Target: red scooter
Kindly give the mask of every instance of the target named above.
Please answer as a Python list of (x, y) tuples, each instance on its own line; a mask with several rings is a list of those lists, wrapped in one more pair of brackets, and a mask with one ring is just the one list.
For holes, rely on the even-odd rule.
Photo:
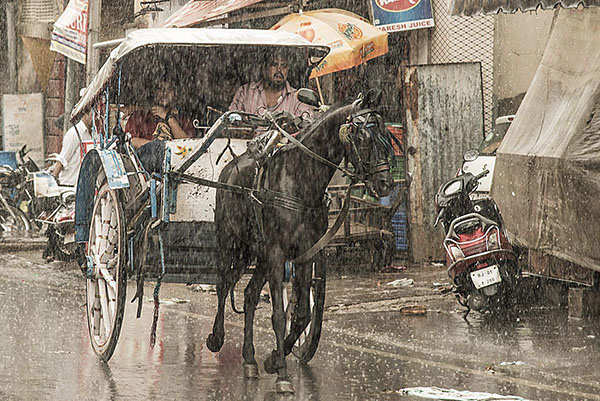
[(463, 173), (442, 185), (435, 197), (438, 214), (435, 224), (441, 223), (446, 235), (443, 243), (446, 253), (447, 271), (454, 284), (458, 302), (467, 308), (464, 317), (466, 318), (471, 309), (481, 312), (498, 310), (511, 305), (514, 299), (513, 292), (517, 285), (520, 275), (520, 271), (517, 261), (517, 256), (508, 240), (498, 208), (492, 198), (472, 200), (470, 196), (477, 188), (480, 180), (490, 172), (485, 170), (476, 176), (470, 173)]

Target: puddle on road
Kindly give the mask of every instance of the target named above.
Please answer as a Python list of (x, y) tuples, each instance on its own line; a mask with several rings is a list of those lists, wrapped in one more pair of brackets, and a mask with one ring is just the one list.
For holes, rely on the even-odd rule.
[[(153, 350), (148, 347), (153, 305), (145, 304), (141, 320), (135, 318), (135, 304), (127, 304), (124, 325), (114, 357), (109, 364), (99, 362), (89, 343), (83, 293), (0, 280), (0, 390), (0, 399), (6, 394), (21, 399), (52, 400), (139, 400), (189, 399), (222, 400), (236, 399), (253, 400), (279, 399), (273, 391), (275, 377), (262, 372), (259, 381), (245, 381), (242, 376), (241, 341), (241, 318), (235, 317), (236, 327), (230, 328), (222, 351), (216, 355), (206, 349), (204, 342), (213, 322), (198, 315), (213, 316), (215, 294), (197, 293), (205, 303), (195, 298), (189, 303), (175, 303), (161, 310), (158, 326), (158, 341)], [(568, 367), (569, 375), (594, 379), (593, 373), (600, 364), (600, 330), (597, 324), (569, 320), (564, 311), (539, 308), (501, 316), (471, 314), (468, 324), (456, 313), (429, 313), (425, 316), (407, 316), (397, 312), (357, 313), (353, 315), (329, 315), (319, 351), (310, 367), (302, 367), (292, 358), (288, 358), (297, 400), (372, 399), (390, 389), (425, 386), (518, 395), (528, 399), (548, 399), (526, 385), (493, 386), (506, 380), (492, 372), (501, 370), (526, 373), (544, 363), (548, 364), (547, 374), (562, 374), (559, 370)], [(359, 355), (354, 351), (332, 344), (353, 343), (347, 332), (359, 334), (371, 333), (397, 355), (406, 356), (406, 349), (398, 351), (388, 347), (396, 343), (409, 344), (416, 349), (439, 349), (445, 359), (435, 357), (431, 360), (453, 361), (444, 350), (452, 350), (477, 366), (457, 373), (444, 366), (423, 366), (418, 363), (371, 354)], [(257, 359), (260, 364), (273, 345), (272, 336), (256, 331)], [(127, 294), (134, 294), (131, 285)]]

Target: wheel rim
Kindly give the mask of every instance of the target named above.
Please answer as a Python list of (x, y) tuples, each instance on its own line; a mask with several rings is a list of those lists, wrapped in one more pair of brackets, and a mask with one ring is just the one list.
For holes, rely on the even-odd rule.
[(21, 215), (15, 207), (11, 210), (15, 215), (15, 217), (12, 216), (9, 211), (4, 209), (0, 215), (0, 222), (4, 231), (9, 232), (15, 232), (26, 231), (28, 227), (24, 216)]
[(90, 338), (96, 352), (102, 354), (113, 345), (119, 330), (118, 323), (122, 313), (120, 302), (119, 292), (125, 290), (120, 287), (122, 283), (120, 260), (121, 251), (120, 225), (117, 200), (114, 193), (106, 188), (98, 193), (97, 199), (93, 210), (87, 254), (93, 260), (93, 270), (91, 276), (87, 280), (87, 309)]

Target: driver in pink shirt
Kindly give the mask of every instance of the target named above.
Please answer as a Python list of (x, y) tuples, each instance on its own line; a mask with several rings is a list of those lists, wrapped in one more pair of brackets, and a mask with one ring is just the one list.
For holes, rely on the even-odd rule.
[(262, 76), (262, 80), (243, 85), (237, 90), (229, 107), (229, 111), (240, 111), (260, 115), (264, 115), (266, 111), (273, 112), (287, 112), (296, 117), (311, 117), (314, 111), (313, 107), (299, 101), (296, 96), (297, 90), (291, 86), (287, 80), (288, 72), (288, 62), (284, 55), (280, 53), (275, 53), (268, 58), (266, 65), (263, 67)]

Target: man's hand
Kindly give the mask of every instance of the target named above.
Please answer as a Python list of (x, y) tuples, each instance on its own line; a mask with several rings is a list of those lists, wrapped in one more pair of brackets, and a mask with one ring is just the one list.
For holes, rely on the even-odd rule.
[(167, 111), (164, 107), (160, 106), (153, 106), (151, 109), (151, 111), (153, 115), (158, 117), (162, 120), (164, 120), (166, 119)]

